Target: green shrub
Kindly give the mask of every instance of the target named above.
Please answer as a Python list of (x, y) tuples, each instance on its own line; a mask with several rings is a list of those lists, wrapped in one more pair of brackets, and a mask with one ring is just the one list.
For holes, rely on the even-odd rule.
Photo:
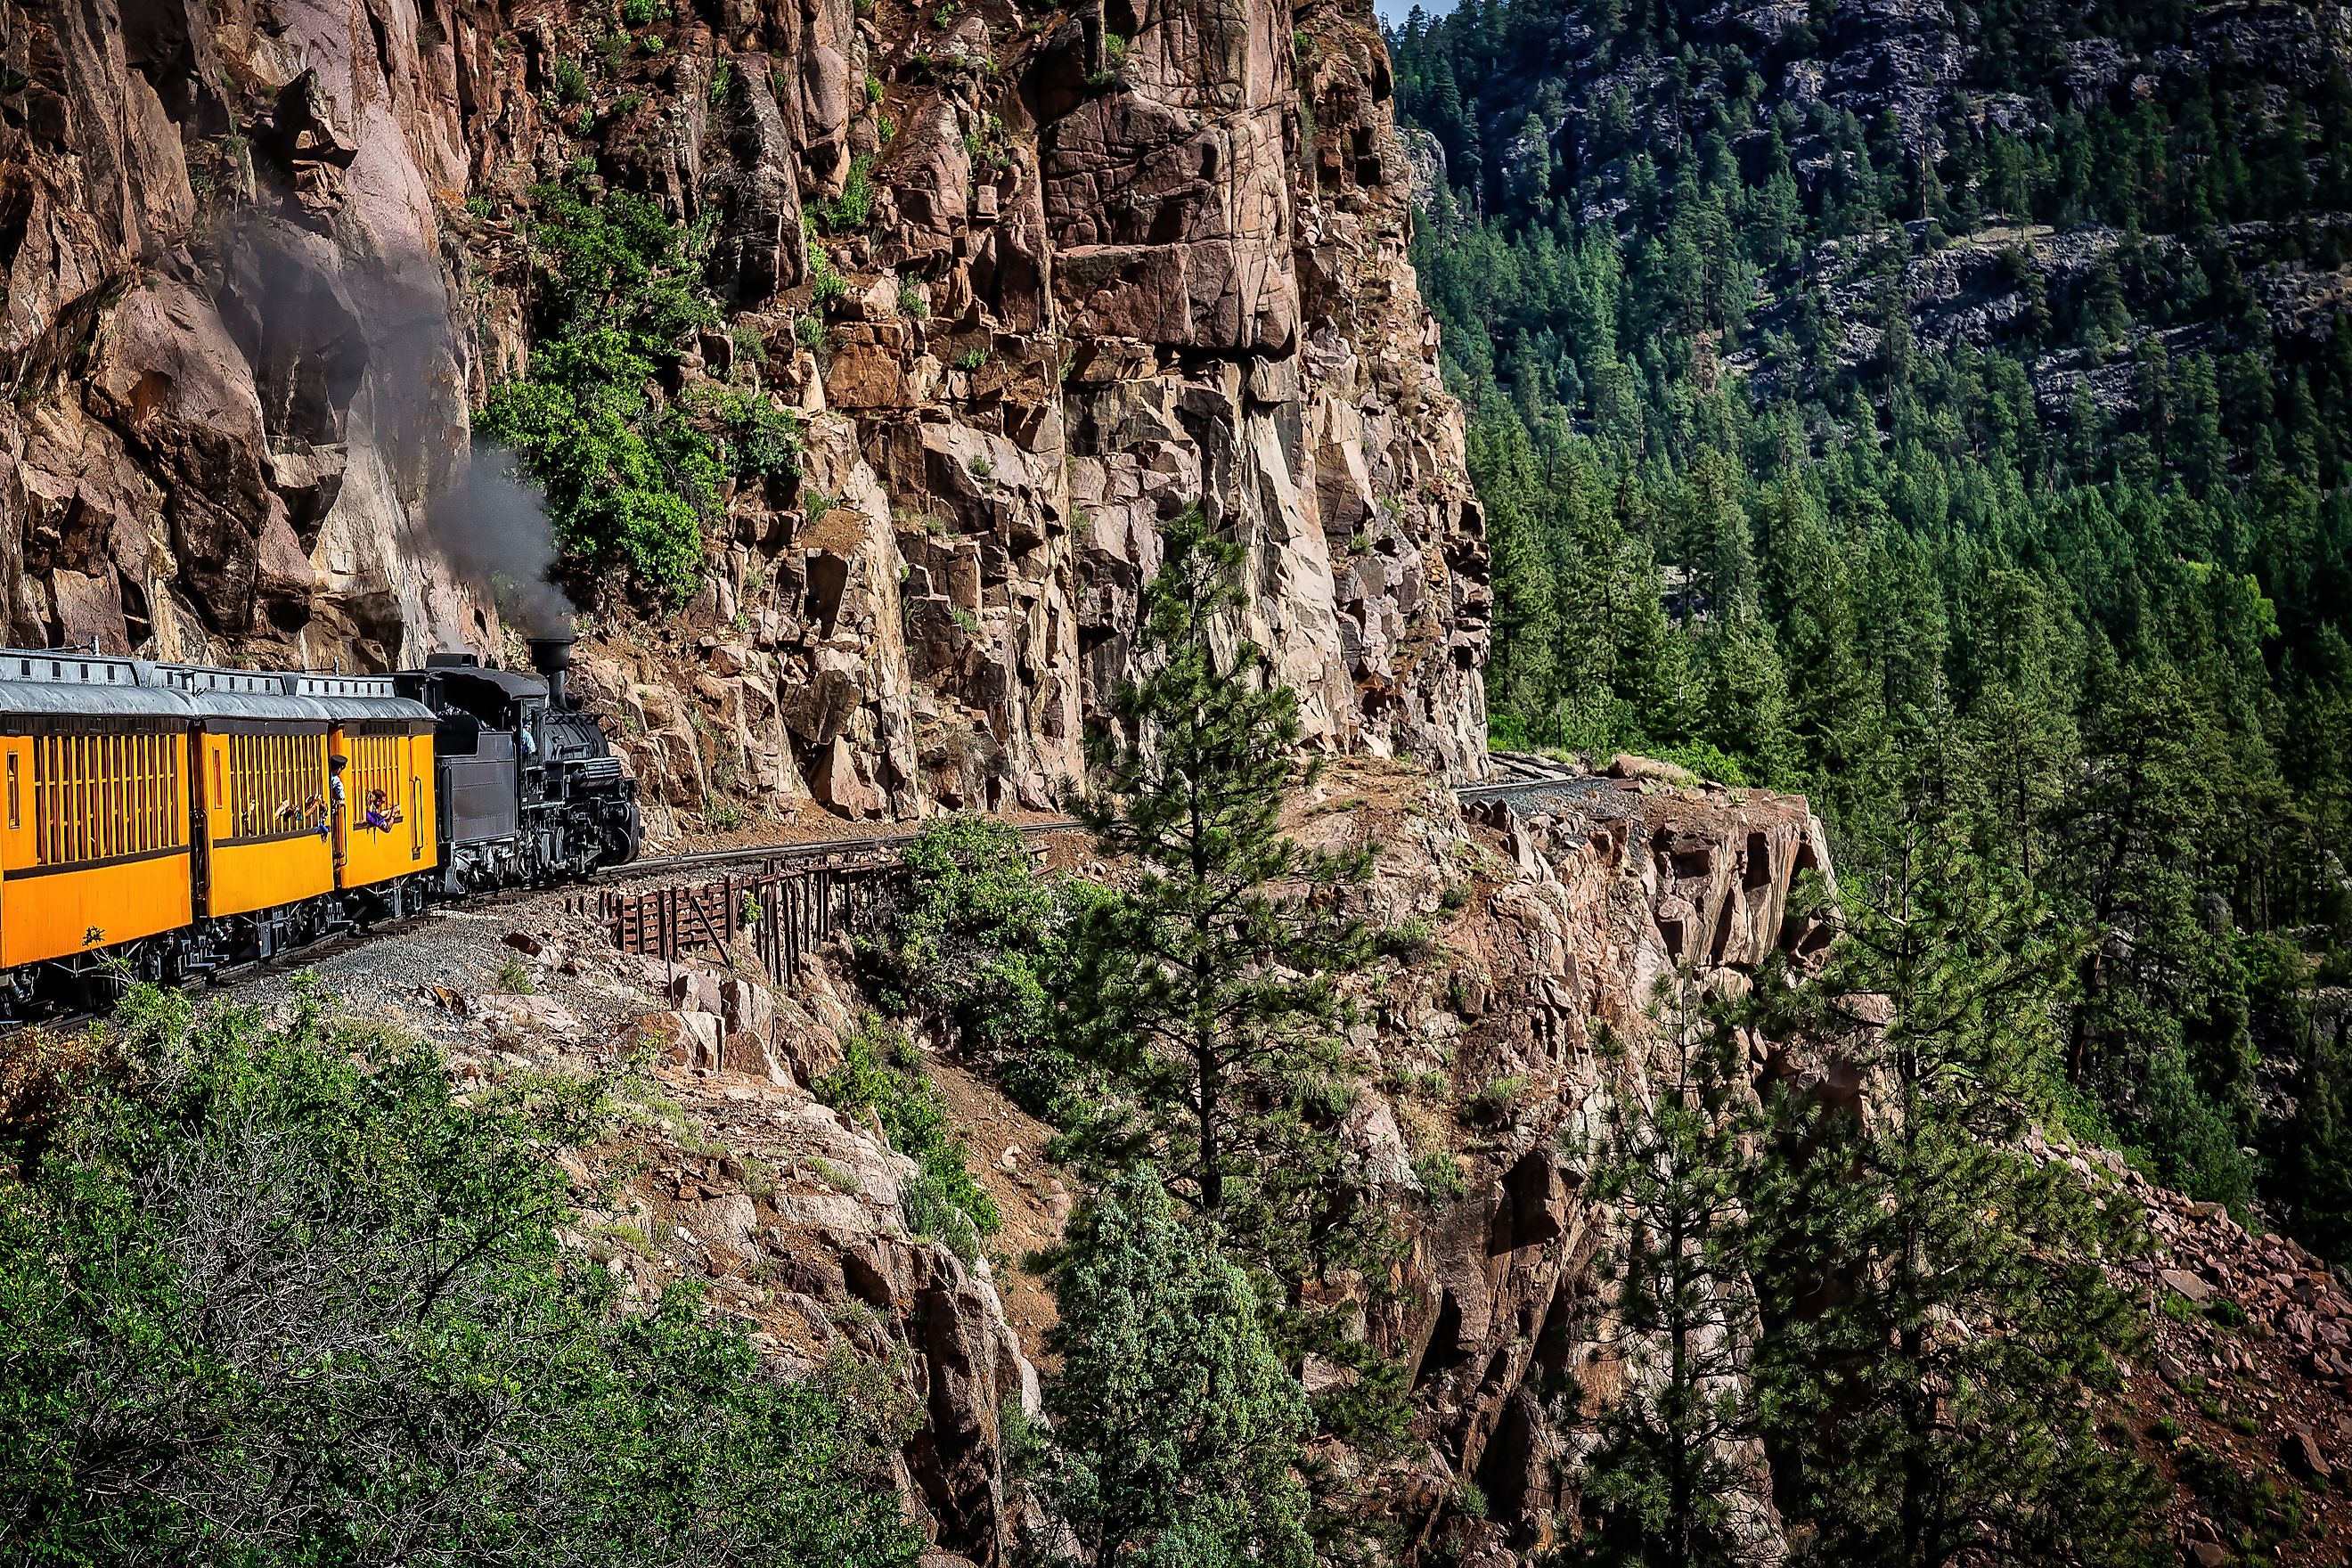
[(1416, 1178), (1431, 1200), (1439, 1203), (1450, 1202), (1461, 1196), (1465, 1189), (1458, 1169), (1452, 1156), (1443, 1152), (1433, 1152), (1412, 1158), (1412, 1168)]
[(609, 1106), (598, 1080), (536, 1074), (460, 1104), (441, 1059), (422, 1045), (328, 1016), (309, 992), (279, 1025), (249, 1009), (217, 1008), (197, 1019), (184, 1000), (142, 987), (110, 1026), (54, 1063), (42, 1130), (15, 1097), (1, 1116), (0, 1279), (0, 1502), (14, 1559), (45, 1563), (347, 1563), (703, 1562), (781, 1568), (912, 1568), (922, 1542), (902, 1519), (889, 1465), (915, 1415), (889, 1371), (842, 1361), (797, 1383), (763, 1368), (739, 1326), (701, 1311), (696, 1289), (674, 1285), (649, 1309), (622, 1310), (614, 1276), (554, 1234), (572, 1217), (555, 1149), (602, 1136)]
[(893, 1057), (909, 1051), (904, 1034), (869, 1015), (843, 1043), (844, 1062), (812, 1087), (820, 1100), (856, 1118), (873, 1110), (895, 1151), (917, 1163), (917, 1177), (901, 1184), (901, 1200), (908, 1224), (918, 1234), (941, 1240), (968, 1262), (978, 1258), (980, 1239), (996, 1233), (1002, 1225), (992, 1197), (970, 1174), (961, 1135), (949, 1128), (947, 1107), (935, 1088), (919, 1072), (891, 1066)]
[(657, 372), (677, 361), (689, 335), (718, 321), (717, 309), (699, 281), (709, 226), (673, 224), (650, 200), (622, 192), (596, 198), (572, 185), (543, 185), (531, 192), (537, 216), (530, 232), (537, 293), (531, 366), (528, 377), (494, 387), (476, 424), (476, 434), (516, 451), (545, 489), (559, 543), (571, 564), (593, 572), (625, 565), (642, 586), (672, 605), (691, 595), (701, 577), (704, 521), (715, 510), (723, 470), (716, 442), (658, 395)]
[(588, 89), (588, 80), (585, 69), (576, 58), (564, 58), (557, 60), (552, 70), (553, 91), (559, 102), (568, 105), (579, 104), (586, 99)]
[[(1053, 1000), (1069, 963), (1067, 940), (1083, 910), (1101, 896), (1094, 883), (1040, 876), (1017, 829), (993, 817), (963, 814), (936, 820), (901, 851), (908, 889), (882, 943), (866, 949), (885, 1003), (902, 1011), (923, 1011), (950, 1021), (965, 1048), (989, 1060), (1005, 1091), (1032, 1112), (1059, 1120), (1055, 1107), (1079, 1082), (1076, 1067), (1056, 1041)], [(962, 611), (955, 617), (969, 636), (978, 622)]]
[(848, 289), (847, 280), (834, 266), (829, 257), (820, 249), (812, 249), (809, 255), (809, 272), (813, 303), (820, 308), (845, 296)]
[(902, 283), (898, 291), (898, 307), (901, 314), (911, 320), (920, 321), (928, 318), (929, 312), (927, 294), (919, 283), (909, 280)]
[(720, 437), (724, 444), (725, 469), (740, 480), (759, 478), (788, 480), (798, 477), (798, 458), (803, 447), (803, 425), (798, 412), (779, 408), (766, 394), (703, 384), (688, 389), (679, 401), (680, 415), (698, 428)]
[(647, 26), (667, 16), (667, 7), (662, 5), (660, 0), (622, 0), (620, 15), (624, 24), (632, 28)]
[(1503, 1121), (1527, 1082), (1525, 1076), (1514, 1074), (1502, 1077), (1486, 1085), (1473, 1097), (1469, 1108), (1475, 1120), (1492, 1124)]
[(1129, 49), (1128, 40), (1121, 36), (1106, 31), (1103, 37), (1103, 68), (1089, 74), (1086, 79), (1087, 87), (1099, 90), (1117, 84)]
[(864, 228), (871, 220), (877, 193), (872, 178), (875, 155), (864, 153), (853, 159), (839, 197), (815, 203), (814, 208), (827, 232), (839, 233)]

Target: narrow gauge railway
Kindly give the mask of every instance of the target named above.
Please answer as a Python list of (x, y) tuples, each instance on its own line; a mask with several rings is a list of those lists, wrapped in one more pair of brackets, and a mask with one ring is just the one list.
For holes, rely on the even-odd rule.
[(635, 786), (595, 721), (568, 700), (570, 637), (533, 642), (535, 675), (482, 666), (472, 655), (433, 656), (423, 668), (375, 676), (225, 669), (50, 649), (0, 650), (0, 1018), (102, 1005), (131, 979), (185, 984), (411, 917), (431, 901), (547, 885), (635, 858), (642, 832)]

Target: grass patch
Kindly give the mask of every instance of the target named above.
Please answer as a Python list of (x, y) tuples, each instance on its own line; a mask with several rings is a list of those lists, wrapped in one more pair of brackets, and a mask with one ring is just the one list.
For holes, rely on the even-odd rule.
[(844, 1064), (813, 1086), (818, 1099), (856, 1119), (873, 1110), (894, 1150), (916, 1163), (918, 1173), (901, 1183), (901, 1205), (911, 1231), (941, 1241), (968, 1263), (980, 1258), (982, 1238), (997, 1234), (1002, 1222), (992, 1199), (970, 1173), (962, 1136), (950, 1127), (946, 1102), (917, 1067), (895, 1065), (912, 1058), (911, 1047), (902, 1032), (869, 1014), (844, 1042)]

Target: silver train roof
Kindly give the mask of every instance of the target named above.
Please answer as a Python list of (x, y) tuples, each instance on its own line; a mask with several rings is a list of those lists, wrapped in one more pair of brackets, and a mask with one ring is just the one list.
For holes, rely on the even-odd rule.
[(424, 729), (434, 725), (432, 710), (397, 695), (391, 677), (243, 670), (123, 658), (71, 650), (0, 648), (0, 716), (163, 718), (329, 724), (348, 721), (390, 721)]

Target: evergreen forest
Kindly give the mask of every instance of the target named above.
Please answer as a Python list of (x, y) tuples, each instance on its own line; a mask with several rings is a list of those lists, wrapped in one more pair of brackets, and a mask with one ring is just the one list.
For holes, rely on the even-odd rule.
[(1496, 746), (1647, 751), (1731, 784), (1803, 790), (1832, 825), (1841, 867), (1865, 873), (1926, 818), (1964, 828), (1978, 857), (2024, 881), (2076, 942), (2043, 1072), (2076, 1129), (2121, 1146), (2163, 1183), (2236, 1206), (2264, 1198), (2300, 1239), (2339, 1260), (2352, 1248), (2352, 1060), (2326, 998), (2347, 972), (2347, 717), (2352, 717), (2352, 342), (2315, 285), (2352, 252), (2352, 83), (2340, 50), (2290, 48), (2298, 8), (2002, 0), (1931, 7), (1706, 8), (1688, 0), (1474, 0), (1391, 33), (1400, 109), (1422, 181), (1412, 254), (1470, 422), (1472, 473), (1487, 512), (1497, 618), (1487, 685)]

